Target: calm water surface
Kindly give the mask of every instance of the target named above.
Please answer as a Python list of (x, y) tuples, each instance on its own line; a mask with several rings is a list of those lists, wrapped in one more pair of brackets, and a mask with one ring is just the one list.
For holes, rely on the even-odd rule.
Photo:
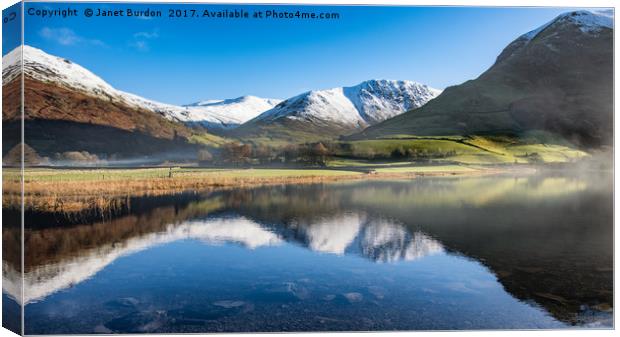
[[(127, 211), (102, 221), (94, 219), (70, 219), (48, 214), (27, 214), (30, 227), (26, 233), (26, 334), (61, 333), (378, 330), (593, 328), (612, 327), (612, 277), (613, 239), (612, 182), (610, 173), (589, 176), (557, 175), (440, 178), (271, 187), (132, 199)], [(9, 263), (5, 263), (4, 303), (16, 297)]]

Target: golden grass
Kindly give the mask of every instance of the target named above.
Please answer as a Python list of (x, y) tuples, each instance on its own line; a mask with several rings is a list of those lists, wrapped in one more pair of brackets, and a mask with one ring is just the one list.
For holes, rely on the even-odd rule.
[[(171, 178), (169, 168), (135, 169), (96, 169), (90, 170), (68, 169), (42, 169), (38, 168), (26, 169), (24, 173), (24, 207), (28, 210), (69, 213), (87, 210), (95, 210), (100, 213), (109, 212), (125, 207), (130, 196), (162, 195), (187, 191), (204, 191), (214, 189), (239, 188), (265, 185), (304, 184), (330, 182), (345, 180), (396, 178), (413, 178), (420, 175), (442, 175), (491, 173), (492, 169), (466, 168), (457, 165), (432, 167), (412, 168), (396, 170), (378, 170), (371, 173), (328, 169), (223, 169), (173, 168)], [(21, 192), (20, 174), (18, 170), (4, 169), (3, 174), (3, 208), (18, 208), (21, 202)]]

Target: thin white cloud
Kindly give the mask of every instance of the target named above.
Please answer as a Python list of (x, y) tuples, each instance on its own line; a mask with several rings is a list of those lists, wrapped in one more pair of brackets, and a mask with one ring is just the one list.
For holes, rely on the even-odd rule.
[(61, 45), (67, 46), (79, 44), (88, 44), (100, 46), (105, 46), (105, 43), (100, 40), (94, 39), (90, 39), (82, 37), (77, 34), (72, 30), (68, 28), (60, 27), (62, 28), (55, 28), (45, 27), (40, 30), (39, 35), (47, 40), (55, 42)]
[(138, 32), (134, 34), (134, 38), (139, 39), (154, 39), (159, 37), (159, 34), (157, 30), (155, 30), (151, 32)]
[(142, 52), (146, 52), (150, 50), (150, 46), (149, 45), (146, 41), (140, 40), (136, 41), (134, 41), (129, 44), (132, 47)]
[(72, 45), (78, 42), (79, 38), (71, 29), (65, 28), (53, 28), (45, 27), (40, 31), (40, 35), (48, 40), (52, 40), (62, 45)]
[(159, 33), (158, 33), (155, 31), (151, 33), (149, 32), (138, 32), (132, 35), (134, 37), (138, 39), (155, 39), (159, 37)]
[(154, 18), (150, 16), (135, 16), (136, 19), (141, 20), (151, 20)]
[(149, 40), (153, 40), (159, 38), (159, 34), (158, 29), (154, 29), (154, 30), (149, 32), (145, 31), (138, 32), (133, 34), (133, 40), (129, 44), (130, 47), (134, 48), (139, 51), (146, 52), (150, 50)]

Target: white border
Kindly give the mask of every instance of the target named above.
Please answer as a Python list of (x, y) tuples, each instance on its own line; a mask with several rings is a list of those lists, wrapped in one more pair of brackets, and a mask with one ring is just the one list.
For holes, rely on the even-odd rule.
[[(241, 0), (199, 1), (195, 0), (175, 1), (161, 1), (134, 0), (128, 2), (161, 3), (220, 3), (243, 4), (277, 4), (354, 5), (380, 5), (455, 6), (520, 7), (612, 7), (616, 7), (614, 1), (604, 0), (571, 0), (567, 1), (553, 0), (522, 0), (518, 1), (508, 0), (390, 0), (386, 1), (374, 0), (292, 0), (286, 1), (264, 0)], [(615, 336), (617, 331), (609, 330), (599, 330), (509, 331), (494, 331), (476, 330), (478, 331), (432, 332), (371, 332), (349, 333), (320, 333), (321, 336), (351, 337), (360, 335), (382, 337), (418, 336), (449, 337), (453, 336), (474, 337), (508, 336), (512, 337), (523, 336), (568, 337), (583, 336)], [(614, 261), (614, 308), (617, 304), (616, 298), (618, 291), (618, 250), (615, 248)], [(618, 35), (614, 33), (614, 83), (618, 76), (618, 69), (615, 65), (618, 58)], [(127, 2), (129, 1), (115, 0), (100, 1), (94, 0), (84, 0), (80, 1), (49, 1), (53, 2)], [(207, 335), (232, 337), (253, 335), (255, 334), (241, 334), (227, 333), (225, 334), (209, 334)], [(0, 0), (1, 7), (4, 9), (17, 2), (10, 0)], [(616, 136), (614, 142), (614, 159), (616, 157), (620, 148), (620, 142)], [(0, 332), (0, 337), (7, 336), (16, 336), (11, 332), (2, 328)], [(295, 336), (306, 337), (317, 336), (317, 333), (294, 333)], [(141, 334), (139, 336), (187, 336), (187, 334), (173, 334), (163, 335)], [(262, 333), (257, 335), (268, 337), (282, 336), (282, 333)], [(615, 314), (614, 320), (615, 328), (619, 327), (619, 315)], [(620, 123), (617, 118), (614, 118), (614, 135)], [(618, 89), (614, 87), (614, 102), (618, 101)], [(614, 197), (614, 210), (620, 209), (618, 200)], [(618, 242), (618, 231), (614, 230), (614, 242)], [(614, 178), (614, 191), (618, 190), (618, 183)], [(74, 336), (93, 336), (91, 335), (70, 335)], [(614, 217), (614, 229), (616, 228), (616, 222)], [(614, 106), (614, 116), (616, 116), (616, 110)], [(1, 129), (0, 131), (0, 146), (1, 144)], [(2, 100), (0, 96), (0, 105)]]

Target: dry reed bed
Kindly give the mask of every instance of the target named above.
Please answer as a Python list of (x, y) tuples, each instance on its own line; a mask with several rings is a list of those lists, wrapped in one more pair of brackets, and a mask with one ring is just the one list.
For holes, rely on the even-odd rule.
[[(257, 177), (248, 176), (234, 177), (202, 175), (196, 176), (182, 176), (167, 178), (130, 178), (103, 180), (48, 181), (36, 180), (24, 181), (24, 206), (26, 210), (46, 212), (79, 212), (87, 209), (108, 212), (124, 207), (129, 197), (150, 196), (164, 195), (186, 191), (205, 191), (217, 189), (240, 188), (270, 185), (323, 183), (350, 180), (373, 179), (409, 179), (421, 176), (474, 175), (499, 173), (499, 170), (488, 169), (470, 172), (416, 172), (380, 173), (371, 174), (359, 173), (332, 175), (328, 174)], [(3, 190), (3, 208), (18, 208), (20, 204), (20, 182), (12, 180), (5, 180)]]

